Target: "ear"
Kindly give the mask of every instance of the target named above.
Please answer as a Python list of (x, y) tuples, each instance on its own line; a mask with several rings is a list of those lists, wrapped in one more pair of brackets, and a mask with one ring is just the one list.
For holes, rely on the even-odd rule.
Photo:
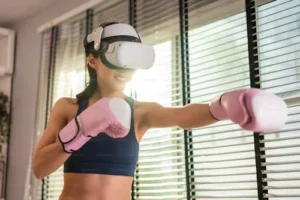
[(87, 56), (87, 64), (94, 69), (98, 68), (97, 67), (97, 60), (92, 54), (89, 54), (88, 58)]

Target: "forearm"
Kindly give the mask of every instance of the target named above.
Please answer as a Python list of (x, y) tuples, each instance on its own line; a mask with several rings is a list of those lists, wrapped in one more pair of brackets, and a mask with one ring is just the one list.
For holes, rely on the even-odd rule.
[(61, 166), (62, 166), (67, 159), (68, 159), (71, 154), (64, 152), (63, 147), (62, 149), (62, 144), (57, 140), (56, 142), (46, 146), (41, 149), (34, 155), (33, 164), (33, 172), (36, 177), (36, 178), (40, 179), (44, 177), (49, 175), (55, 171)]
[[(151, 128), (156, 128), (179, 127), (185, 129), (192, 129), (210, 125), (222, 120), (230, 120), (235, 123), (240, 125), (244, 129), (258, 132), (262, 130), (276, 130), (286, 122), (287, 116), (287, 107), (285, 102), (279, 97), (273, 94), (264, 92), (256, 89), (242, 89), (226, 93), (216, 98), (208, 104), (192, 103), (185, 106), (175, 107), (165, 107), (157, 103), (141, 103), (139, 106), (142, 113), (143, 113), (142, 124), (147, 130)], [(267, 119), (265, 123), (258, 123), (259, 120), (264, 117)], [(277, 116), (278, 122), (269, 119), (271, 119), (273, 115)], [(270, 112), (261, 112), (262, 108)]]
[(197, 128), (205, 126), (210, 125), (219, 121), (215, 119), (211, 114), (209, 104), (204, 104), (192, 103), (183, 107), (178, 116), (178, 126), (184, 129), (188, 129)]

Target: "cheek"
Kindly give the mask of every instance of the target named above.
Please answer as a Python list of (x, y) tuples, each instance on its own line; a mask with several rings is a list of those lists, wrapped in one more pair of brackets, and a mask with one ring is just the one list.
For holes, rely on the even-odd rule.
[(103, 80), (107, 80), (107, 81), (113, 78), (114, 74), (113, 70), (110, 69), (104, 66), (100, 66), (97, 71), (97, 74), (99, 78)]
[(135, 75), (135, 71), (130, 74), (130, 79), (132, 79)]

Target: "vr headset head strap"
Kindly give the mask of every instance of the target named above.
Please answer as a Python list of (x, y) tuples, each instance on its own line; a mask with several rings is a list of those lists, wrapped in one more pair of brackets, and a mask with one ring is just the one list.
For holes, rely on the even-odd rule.
[[(92, 42), (94, 42), (94, 50), (96, 51), (100, 50), (101, 46), (101, 42), (106, 41), (104, 42), (109, 42), (109, 43), (117, 41), (130, 41), (139, 42), (141, 43), (142, 41), (140, 36), (136, 30), (137, 29), (134, 29), (136, 32), (138, 39), (139, 40), (133, 39), (125, 39), (125, 37), (129, 37), (130, 38), (132, 36), (121, 36), (123, 35), (117, 36), (113, 36), (113, 38), (111, 40), (110, 37), (104, 38), (102, 38), (103, 32), (105, 28), (106, 27), (111, 25), (120, 24), (119, 22), (106, 22), (99, 25), (98, 28), (94, 29), (93, 32), (86, 36), (85, 40), (84, 41), (84, 46)], [(106, 46), (105, 44), (104, 46)]]

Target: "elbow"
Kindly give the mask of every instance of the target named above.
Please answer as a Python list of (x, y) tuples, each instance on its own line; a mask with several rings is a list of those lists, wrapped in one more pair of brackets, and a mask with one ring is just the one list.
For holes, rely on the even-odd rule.
[(42, 169), (46, 169), (40, 165), (42, 164), (40, 164), (34, 159), (32, 165), (32, 172), (34, 176), (38, 179), (41, 179), (47, 176), (48, 174), (45, 173), (45, 170)]
[(178, 127), (185, 130), (189, 131), (193, 129), (193, 128), (197, 128), (197, 127), (187, 124), (181, 124), (183, 125), (179, 125)]
[(185, 130), (190, 130), (196, 127), (195, 125), (196, 124), (191, 121), (192, 120), (188, 120), (185, 118), (180, 118), (182, 119), (178, 120), (177, 127), (178, 127)]
[(34, 173), (35, 178), (39, 180), (43, 179), (45, 177), (36, 173)]
[(41, 179), (45, 177), (45, 176), (42, 172), (38, 166), (33, 164), (32, 169), (33, 174), (35, 177), (36, 178), (40, 180)]

